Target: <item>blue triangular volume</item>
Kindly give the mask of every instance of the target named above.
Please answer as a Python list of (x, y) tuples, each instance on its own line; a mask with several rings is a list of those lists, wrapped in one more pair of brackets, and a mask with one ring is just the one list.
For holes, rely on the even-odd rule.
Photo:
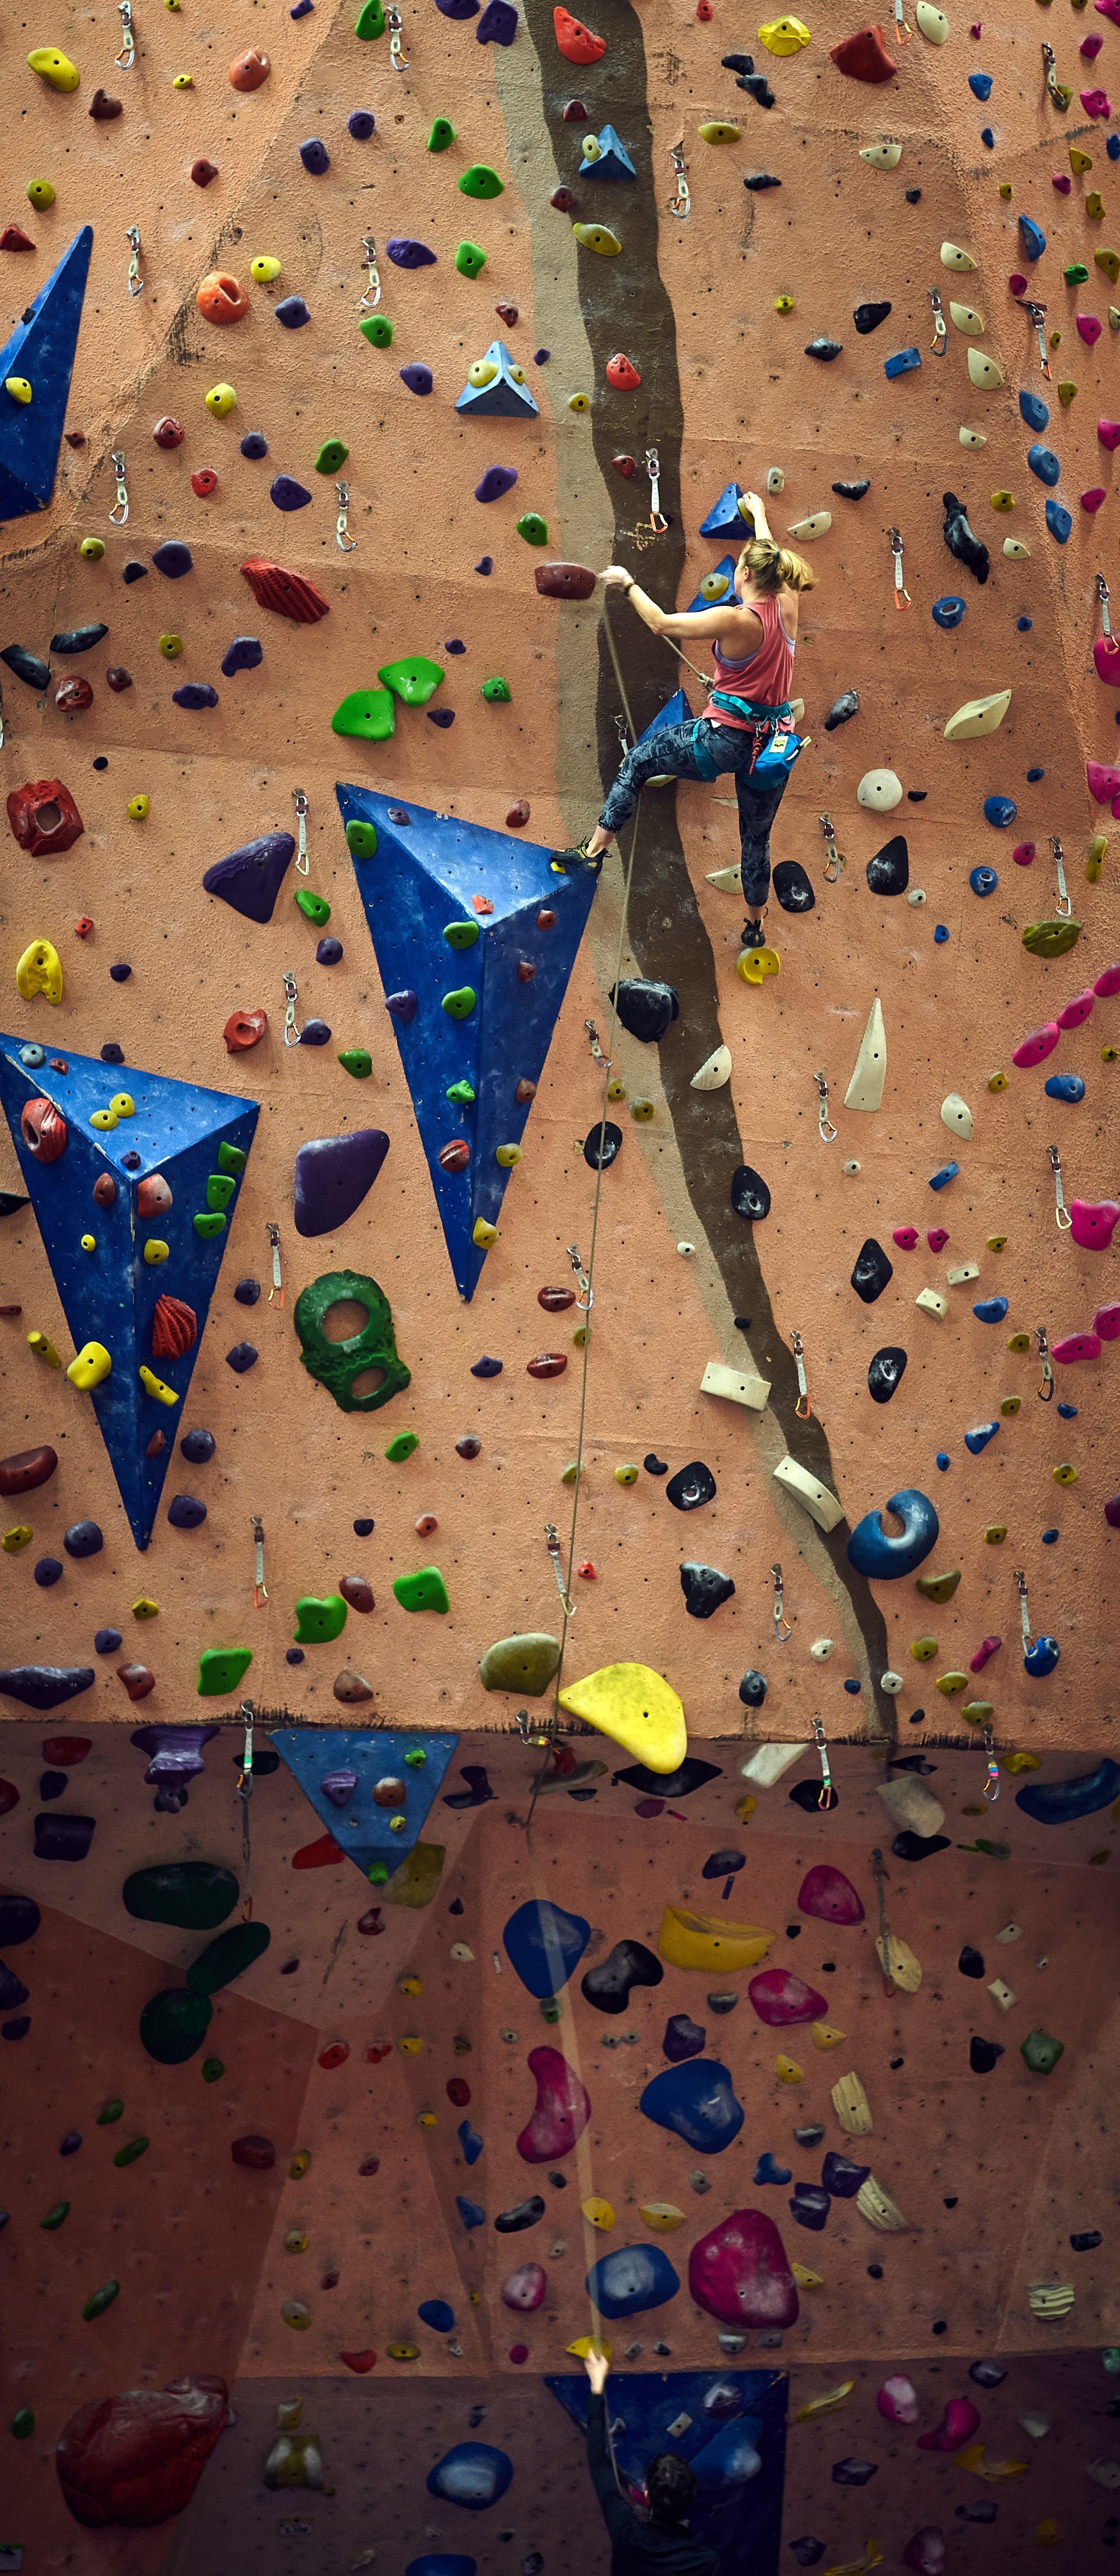
[[(0, 1096), (75, 1349), (96, 1341), (111, 1353), (112, 1371), (87, 1395), (56, 1379), (60, 1405), (92, 1403), (137, 1546), (146, 1549), (181, 1424), (181, 1403), (170, 1407), (146, 1390), (138, 1374), (142, 1365), (182, 1398), (188, 1390), (225, 1248), (239, 1177), (221, 1168), (220, 1147), (228, 1144), (235, 1160), (249, 1153), (258, 1115), (258, 1104), (130, 1068), (78, 1056), (25, 1066), (16, 1037), (0, 1037)], [(46, 1099), (65, 1119), (66, 1141), (60, 1157), (46, 1164), (30, 1150), (20, 1122), (27, 1102)], [(181, 1356), (163, 1357), (152, 1352), (153, 1317), (161, 1295), (193, 1310), (197, 1336)], [(155, 1173), (165, 1177), (173, 1204), (148, 1217), (137, 1214), (137, 1187)], [(118, 1092), (131, 1097), (136, 1110), (105, 1131), (90, 1125), (91, 1112), (105, 1111)], [(94, 1184), (108, 1175), (115, 1182), (115, 1200), (107, 1207), (94, 1200)], [(222, 1229), (201, 1235), (192, 1222), (196, 1214), (226, 1217)], [(169, 1256), (153, 1264), (144, 1259), (145, 1244), (166, 1242)], [(148, 1454), (155, 1432), (165, 1435), (159, 1454)], [(82, 1250), (82, 1234), (94, 1237), (94, 1251)], [(221, 1186), (208, 1193), (211, 1175)]]
[(749, 540), (750, 529), (738, 507), (743, 489), (734, 481), (726, 486), (700, 525), (699, 533), (706, 538), (720, 539), (737, 534), (742, 544)]
[[(76, 236), (0, 352), (0, 522), (46, 508), (53, 491), (94, 235), (88, 224)], [(7, 377), (24, 376), (33, 387), (30, 405), (18, 404), (2, 390)]]
[[(752, 2576), (778, 2576), (784, 2478), (788, 2380), (785, 2373), (737, 2367), (719, 2372), (635, 2372), (608, 2379), (606, 2394), (614, 2452), (622, 2482), (641, 2490), (652, 2458), (669, 2449), (686, 2458), (696, 2478), (696, 2494), (689, 2513), (689, 2536), (694, 2546), (716, 2552), (724, 2570), (749, 2568)], [(546, 2376), (546, 2385), (583, 2436), (586, 2430), (589, 2383), (582, 2376)]]
[(698, 592), (690, 603), (687, 613), (702, 612), (714, 606), (739, 604), (734, 593), (733, 586), (737, 558), (727, 554), (704, 578), (710, 580), (717, 575), (725, 576), (728, 586), (727, 592), (717, 598), (705, 597), (702, 591)]
[[(458, 1736), (386, 1731), (364, 1732), (316, 1728), (270, 1731), (270, 1743), (281, 1755), (317, 1814), (339, 1845), (365, 1874), (376, 1859), (395, 1870), (420, 1840), (427, 1818), (459, 1742)], [(399, 1782), (405, 1789), (404, 1805), (380, 1806), (374, 1802), (374, 1787), (385, 1778)], [(416, 1767), (406, 1757), (419, 1752), (425, 1757)], [(336, 1794), (329, 1795), (322, 1783), (332, 1780)], [(399, 1820), (400, 1830), (390, 1831), (391, 1820)], [(353, 1789), (347, 1787), (347, 1775), (354, 1775)]]
[(598, 180), (632, 182), (636, 179), (635, 168), (612, 124), (606, 123), (597, 136), (599, 151), (591, 160), (584, 156), (579, 166), (579, 175)]
[(524, 383), (516, 381), (513, 372), (515, 362), (505, 344), (500, 339), (490, 343), (484, 358), (494, 363), (499, 372), (486, 385), (475, 387), (468, 383), (457, 400), (455, 408), (458, 413), (478, 416), (537, 417), (539, 407)]
[[(393, 1025), (433, 1183), (447, 1247), (460, 1294), (469, 1302), (483, 1267), (486, 1251), (472, 1240), (477, 1220), (497, 1222), (510, 1171), (495, 1160), (497, 1147), (520, 1143), (532, 1102), (516, 1098), (517, 1085), (539, 1081), (592, 903), (598, 878), (582, 870), (565, 876), (552, 873), (548, 848), (416, 806), (406, 809), (369, 789), (339, 784), (336, 791), (344, 824), (354, 819), (373, 823), (379, 840), (375, 856), (353, 861), (385, 992), (414, 991), (418, 1006), (411, 1021), (394, 1014)], [(440, 1149), (458, 1138), (470, 1145), (470, 1163), (461, 1171), (445, 1171), (438, 1160)], [(479, 938), (465, 950), (451, 947), (442, 934), (453, 921), (478, 926)], [(442, 1008), (443, 996), (466, 988), (477, 996), (468, 1017), (452, 1017)], [(451, 1102), (447, 1090), (464, 1079), (474, 1087), (474, 1103)], [(493, 907), (486, 915), (474, 911), (475, 895)], [(552, 925), (538, 926), (541, 909), (553, 915)], [(522, 964), (534, 969), (529, 980), (518, 976)]]
[(639, 742), (645, 742), (666, 728), (688, 720), (692, 712), (683, 689), (678, 689), (645, 728), (638, 738)]

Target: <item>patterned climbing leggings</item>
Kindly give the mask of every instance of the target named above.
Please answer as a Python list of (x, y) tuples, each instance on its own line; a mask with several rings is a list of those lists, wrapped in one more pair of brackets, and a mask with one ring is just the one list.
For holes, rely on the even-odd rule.
[[(761, 907), (767, 899), (770, 882), (769, 833), (786, 786), (786, 779), (766, 788), (753, 784), (748, 771), (756, 737), (737, 728), (713, 725), (706, 728), (706, 744), (722, 770), (734, 773), (739, 816), (743, 894), (748, 905)], [(665, 728), (629, 750), (607, 795), (600, 818), (601, 827), (613, 833), (634, 813), (639, 793), (651, 777), (668, 774), (697, 781), (701, 776), (692, 747), (693, 718)]]

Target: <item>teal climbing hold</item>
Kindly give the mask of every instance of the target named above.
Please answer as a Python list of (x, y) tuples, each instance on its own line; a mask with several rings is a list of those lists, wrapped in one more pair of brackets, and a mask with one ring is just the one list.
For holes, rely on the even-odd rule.
[(395, 733), (394, 699), (387, 687), (354, 690), (343, 699), (332, 718), (332, 732), (338, 735), (376, 741), (386, 740)]
[(495, 172), (486, 165), (472, 164), (459, 176), (458, 187), (460, 192), (475, 199), (492, 199), (503, 193), (504, 184)]
[(387, 316), (379, 313), (372, 313), (362, 318), (359, 324), (359, 329), (370, 345), (381, 348), (385, 348), (391, 345), (393, 338), (393, 325)]
[[(128, 1875), (121, 1891), (125, 1910), (135, 1919), (197, 1930), (213, 1930), (225, 1921), (239, 1898), (239, 1881), (233, 1872), (209, 1860), (153, 1863)], [(106, 2122), (108, 2111), (99, 2114), (99, 2124)]]

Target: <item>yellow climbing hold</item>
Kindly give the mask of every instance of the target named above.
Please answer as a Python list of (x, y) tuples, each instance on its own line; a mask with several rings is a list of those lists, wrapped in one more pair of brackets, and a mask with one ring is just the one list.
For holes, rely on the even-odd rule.
[(854, 2379), (840, 2383), (833, 2389), (807, 2401), (799, 2408), (793, 2419), (797, 2423), (814, 2421), (839, 2409), (852, 2394), (856, 2384)]
[(750, 1794), (746, 1794), (737, 1801), (734, 1811), (737, 1820), (744, 1824), (748, 1824), (753, 1816), (758, 1802), (756, 1797)]
[(212, 388), (204, 397), (206, 407), (215, 418), (225, 418), (236, 408), (237, 396), (233, 386), (223, 382)]
[(795, 309), (795, 302), (793, 297), (787, 294), (781, 294), (774, 299), (774, 309), (777, 314), (784, 315), (788, 314)]
[(1015, 503), (1012, 493), (1008, 490), (1002, 489), (993, 492), (990, 497), (992, 507), (996, 510), (1006, 512), (1014, 509)]
[(1019, 561), (1027, 559), (1030, 554), (1030, 548), (1024, 541), (1009, 537), (1004, 540), (1003, 547), (1003, 553), (1006, 558)]
[(32, 1525), (18, 1524), (9, 1528), (0, 1539), (0, 1545), (6, 1553), (13, 1554), (21, 1551), (30, 1541), (33, 1535)]
[(160, 1266), (169, 1256), (170, 1247), (166, 1242), (158, 1238), (149, 1238), (144, 1244), (143, 1257), (147, 1266)]
[(926, 1662), (935, 1658), (938, 1650), (937, 1641), (931, 1637), (923, 1636), (911, 1642), (910, 1652), (915, 1661)]
[(938, 46), (943, 45), (948, 39), (950, 32), (950, 23), (945, 13), (930, 0), (917, 0), (915, 19), (919, 31), (928, 42)]
[(610, 2343), (595, 2336), (584, 2335), (577, 2338), (565, 2348), (566, 2354), (584, 2361), (592, 2353), (605, 2359), (609, 2363), (612, 2357), (613, 2348)]
[(1068, 408), (1076, 396), (1078, 388), (1075, 381), (1070, 380), (1060, 380), (1057, 388), (1060, 402), (1064, 408)]
[(31, 1000), (41, 993), (53, 1006), (61, 1002), (63, 991), (63, 971), (58, 952), (48, 940), (42, 939), (32, 943), (19, 958), (15, 972), (17, 990), (24, 999)]
[(999, 1409), (1000, 1417), (1011, 1418), (1019, 1412), (1022, 1400), (1018, 1395), (1000, 1400)]
[(1120, 253), (1111, 248), (1100, 248), (1094, 252), (1094, 264), (1115, 284), (1120, 277)]
[(1105, 213), (1105, 208), (1103, 200), (1098, 191), (1092, 191), (1087, 194), (1084, 202), (1086, 215), (1093, 220), (1102, 220)]
[(974, 270), (977, 264), (972, 256), (962, 248), (947, 240), (941, 244), (940, 255), (941, 264), (947, 268), (961, 273)]
[(1093, 839), (1086, 861), (1085, 872), (1086, 880), (1091, 883), (1099, 883), (1104, 859), (1108, 846), (1108, 836), (1099, 833)]
[(1000, 1545), (1006, 1541), (1007, 1533), (1007, 1525), (991, 1524), (984, 1529), (983, 1536), (986, 1544), (993, 1545)]
[(804, 2071), (798, 2063), (783, 2053), (779, 2053), (774, 2059), (774, 2073), (777, 2081), (787, 2086), (798, 2085), (804, 2081)]
[(573, 233), (581, 244), (604, 256), (617, 256), (622, 250), (622, 242), (611, 229), (601, 224), (589, 224), (576, 221), (572, 224)]
[[(944, 728), (944, 739), (948, 742), (973, 740), (993, 733), (997, 730), (1009, 708), (1012, 692), (1008, 689), (966, 702), (949, 718)], [(999, 496), (992, 496), (996, 506), (1003, 506)]]
[(1060, 1485), (1067, 1486), (1078, 1480), (1078, 1470), (1071, 1463), (1065, 1462), (1053, 1468), (1052, 1473), (1053, 1480)]
[(720, 145), (736, 143), (741, 139), (741, 129), (737, 124), (713, 120), (701, 124), (698, 129), (699, 137), (711, 145)]
[[(700, 591), (703, 598), (710, 604), (726, 597), (731, 589), (731, 583), (726, 575), (713, 571), (705, 574), (700, 581)], [(620, 1085), (616, 1096), (620, 1097), (625, 1096)]]
[(672, 2232), (686, 2224), (686, 2214), (673, 2203), (659, 2201), (639, 2205), (639, 2215), (643, 2223), (654, 2232)]
[(759, 25), (757, 30), (758, 40), (768, 51), (778, 57), (790, 56), (805, 48), (811, 41), (810, 31), (802, 21), (793, 17), (782, 17)]
[(184, 90), (193, 87), (193, 75), (181, 72), (173, 76), (172, 85), (175, 89)]
[(1001, 1767), (1009, 1776), (1017, 1777), (1037, 1771), (1041, 1766), (1041, 1757), (1021, 1750), (1016, 1750), (1001, 1758)]
[(480, 1217), (475, 1222), (472, 1232), (472, 1241), (478, 1248), (489, 1250), (498, 1239), (499, 1229), (491, 1222)]
[(755, 985), (760, 985), (766, 977), (779, 974), (781, 962), (778, 954), (772, 947), (764, 946), (743, 951), (736, 961), (736, 972), (740, 979)]
[(128, 816), (134, 820), (147, 820), (150, 810), (150, 800), (147, 794), (141, 792), (129, 800), (127, 807)]
[(819, 2051), (826, 2052), (839, 2045), (846, 2039), (847, 2034), (840, 2029), (815, 2020), (811, 2026), (811, 2034), (814, 2044)]
[(667, 1904), (663, 1913), (657, 1944), (660, 1955), (670, 1963), (683, 1968), (727, 1974), (758, 1965), (765, 1957), (777, 1935), (762, 1927), (695, 1912), (682, 1906)]
[(808, 2268), (791, 2258), (790, 2267), (798, 2287), (805, 2290), (813, 2290), (823, 2286), (823, 2276)]
[(579, 414), (585, 412), (590, 408), (590, 396), (584, 392), (577, 392), (568, 398), (568, 409)]
[[(957, 2465), (991, 2483), (1004, 2482), (1014, 2479), (1026, 2473), (1027, 2463), (1014, 2460), (985, 2464), (985, 2444), (974, 2443), (956, 2453)], [(1066, 2307), (1072, 2304), (1072, 2293)], [(1035, 2313), (1048, 2313), (1044, 2308)], [(1061, 2308), (1052, 2313), (1065, 2313)]]
[[(1008, 1077), (1001, 1071), (996, 1071), (988, 1080), (987, 1087), (990, 1093), (1000, 1093), (1008, 1088)], [(1003, 1248), (1007, 1238), (1003, 1236), (1000, 1240), (999, 1248)], [(993, 1240), (989, 1237), (989, 1248), (996, 1248)]]
[(983, 317), (974, 309), (964, 304), (951, 300), (949, 308), (951, 318), (956, 328), (965, 334), (976, 336), (982, 335), (986, 327)]
[(581, 2203), (582, 2214), (591, 2225), (603, 2232), (609, 2232), (615, 2226), (615, 2212), (611, 2203), (606, 2199), (597, 2195), (591, 2195)]
[(950, 1671), (937, 1678), (935, 1686), (939, 1693), (947, 1697), (959, 1695), (968, 1685), (968, 1675), (964, 1672)]
[(513, 1168), (522, 1160), (522, 1147), (511, 1143), (499, 1145), (495, 1150), (495, 1162), (503, 1168)]
[(1071, 171), (1076, 175), (1085, 175), (1093, 166), (1093, 158), (1077, 146), (1071, 143), (1068, 147), (1068, 155)]
[(22, 406), (29, 406), (32, 401), (32, 387), (30, 381), (23, 377), (14, 375), (5, 379), (5, 390), (13, 401)]
[(852, 2071), (832, 2086), (831, 2097), (835, 2114), (840, 2125), (847, 2133), (855, 2135), (870, 2135), (872, 2131), (872, 2117), (866, 2092), (857, 2073)]
[(259, 255), (250, 262), (250, 275), (256, 283), (265, 285), (273, 282), (281, 276), (281, 262), (271, 255)]
[(111, 1373), (112, 1363), (110, 1353), (101, 1343), (92, 1340), (86, 1343), (66, 1369), (68, 1380), (80, 1391), (90, 1391)]
[(559, 1692), (559, 1705), (570, 1715), (578, 1717), (622, 1746), (624, 1750), (653, 1770), (666, 1775), (678, 1769), (687, 1752), (687, 1735), (683, 1706), (674, 1689), (658, 1674), (644, 1664), (624, 1662), (606, 1666)]
[(916, 1955), (899, 1936), (889, 1934), (876, 1936), (875, 1947), (882, 1970), (900, 1990), (906, 1993), (914, 1993), (920, 1988), (922, 1981), (922, 1967)]
[(29, 67), (54, 89), (66, 93), (73, 93), (79, 86), (80, 74), (76, 66), (60, 51), (51, 47), (38, 47), (26, 57)]
[(175, 1406), (180, 1400), (178, 1393), (155, 1375), (146, 1365), (141, 1364), (138, 1371), (140, 1381), (149, 1395), (166, 1406)]
[(81, 558), (88, 561), (98, 561), (103, 558), (106, 550), (103, 540), (98, 537), (91, 535), (84, 537), (80, 544), (79, 551)]

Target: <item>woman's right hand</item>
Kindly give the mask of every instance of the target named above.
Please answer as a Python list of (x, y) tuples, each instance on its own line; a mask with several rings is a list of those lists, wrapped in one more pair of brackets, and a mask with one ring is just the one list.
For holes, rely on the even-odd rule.
[(605, 2354), (591, 2350), (585, 2356), (585, 2368), (594, 2395), (602, 2395), (609, 2370), (609, 2361)]

